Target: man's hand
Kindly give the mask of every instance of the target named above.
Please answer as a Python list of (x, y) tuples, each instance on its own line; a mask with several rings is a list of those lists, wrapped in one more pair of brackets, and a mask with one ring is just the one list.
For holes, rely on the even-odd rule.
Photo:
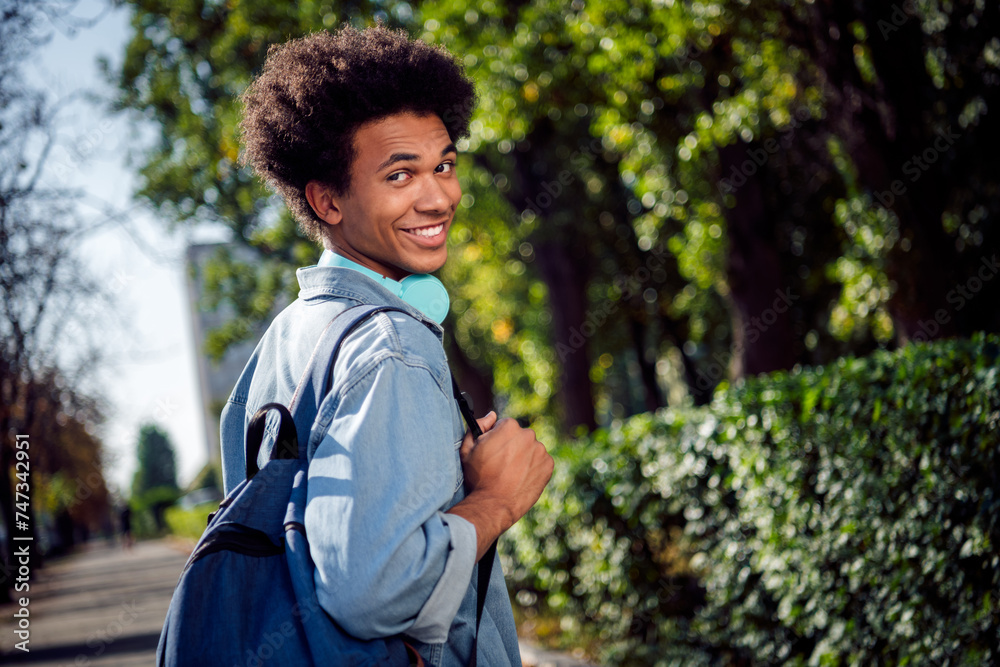
[(482, 556), (496, 538), (520, 519), (537, 501), (552, 474), (554, 463), (544, 446), (536, 438), (533, 430), (521, 427), (515, 420), (508, 418), (497, 421), (497, 415), (492, 412), (477, 421), (484, 432), (476, 442), (468, 432), (461, 446), (460, 453), (468, 496), (448, 511), (470, 521), (477, 529), (477, 561)]

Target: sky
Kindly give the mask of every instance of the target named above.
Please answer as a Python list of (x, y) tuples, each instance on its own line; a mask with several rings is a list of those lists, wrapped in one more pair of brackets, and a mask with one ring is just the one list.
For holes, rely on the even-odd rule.
[(93, 275), (113, 291), (118, 322), (95, 321), (109, 363), (103, 364), (95, 383), (108, 404), (107, 419), (101, 432), (106, 454), (105, 476), (109, 483), (127, 492), (136, 466), (135, 449), (140, 425), (153, 421), (166, 430), (174, 446), (180, 484), (188, 483), (207, 461), (198, 390), (197, 372), (182, 254), (188, 241), (205, 242), (225, 239), (217, 230), (169, 231), (166, 222), (137, 204), (132, 195), (136, 181), (128, 162), (150, 139), (151, 129), (124, 115), (110, 115), (105, 108), (114, 91), (99, 72), (98, 57), (108, 58), (114, 71), (121, 63), (129, 32), (128, 15), (122, 8), (108, 13), (100, 0), (82, 0), (70, 11), (73, 16), (84, 18), (101, 17), (95, 26), (74, 31), (61, 21), (49, 21), (46, 30), (52, 37), (25, 66), (25, 78), (35, 86), (47, 89), (53, 99), (64, 100), (81, 91), (97, 94), (99, 102), (72, 101), (60, 112), (59, 141), (46, 176), (52, 183), (76, 187), (84, 191), (81, 213), (96, 220), (96, 206), (109, 206), (126, 213), (127, 222), (106, 226), (83, 241), (78, 249)]

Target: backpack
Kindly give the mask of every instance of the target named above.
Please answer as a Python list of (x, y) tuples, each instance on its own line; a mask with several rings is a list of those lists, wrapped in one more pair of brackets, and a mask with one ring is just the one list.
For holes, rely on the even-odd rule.
[[(361, 640), (346, 633), (319, 605), (314, 582), (314, 567), (304, 526), (306, 500), (309, 436), (320, 403), (332, 387), (332, 368), (343, 340), (373, 313), (404, 310), (389, 306), (356, 306), (343, 311), (328, 324), (314, 350), (288, 409), (277, 403), (266, 404), (252, 418), (246, 434), (246, 477), (221, 503), (183, 569), (172, 598), (157, 649), (157, 666), (171, 667), (201, 664), (215, 667), (331, 664), (350, 667), (412, 664), (401, 637)], [(257, 460), (268, 416), (275, 411), (281, 418), (268, 460), (258, 469)], [(472, 415), (465, 405), (461, 405), (467, 420)]]

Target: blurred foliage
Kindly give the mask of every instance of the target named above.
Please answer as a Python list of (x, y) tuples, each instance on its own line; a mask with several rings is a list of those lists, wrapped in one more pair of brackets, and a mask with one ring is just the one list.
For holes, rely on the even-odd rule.
[[(214, 354), (253, 334), (278, 301), (296, 296), (293, 268), (314, 262), (320, 252), (301, 236), (283, 206), (238, 165), (238, 95), (261, 66), (268, 46), (316, 30), (380, 20), (452, 50), (475, 80), (481, 100), (459, 162), (463, 196), (442, 275), (452, 294), (449, 358), (463, 358), (489, 380), (502, 412), (538, 418), (542, 440), (597, 423), (614, 426), (558, 448), (560, 467), (538, 509), (515, 527), (505, 546), (524, 606), (558, 614), (567, 633), (588, 624), (612, 664), (941, 664), (983, 664), (998, 657), (996, 481), (997, 419), (997, 338), (879, 351), (916, 340), (1000, 329), (997, 270), (1000, 164), (984, 146), (1000, 145), (995, 109), (1000, 105), (1000, 9), (995, 2), (905, 3), (662, 0), (297, 2), (132, 0), (133, 34), (119, 78), (120, 106), (158, 124), (160, 140), (140, 157), (140, 194), (174, 224), (220, 223), (262, 254), (252, 267), (225, 253), (208, 269), (209, 305), (231, 304), (234, 322), (211, 340)], [(800, 364), (831, 365), (741, 381), (727, 389), (729, 379)]]
[(165, 522), (170, 534), (196, 541), (200, 539), (205, 531), (208, 521), (208, 515), (218, 509), (218, 503), (205, 503), (186, 509), (176, 506), (171, 507), (165, 510), (164, 515)]
[(221, 479), (222, 481), (221, 463), (215, 460), (211, 460), (197, 473), (195, 477), (187, 487), (184, 492), (190, 492), (202, 489), (213, 489), (221, 492), (222, 486)]
[[(0, 535), (0, 604), (14, 587), (12, 556), (19, 545), (14, 536), (31, 538), (40, 547), (29, 554), (33, 572), (40, 564), (44, 549), (69, 548), (77, 536), (102, 529), (107, 520), (108, 493), (102, 471), (103, 453), (96, 433), (103, 418), (103, 407), (92, 382), (99, 357), (99, 338), (107, 328), (88, 330), (87, 325), (106, 319), (109, 290), (90, 275), (77, 251), (94, 223), (81, 211), (82, 193), (62, 184), (58, 153), (75, 133), (62, 123), (70, 99), (56, 100), (54, 94), (22, 68), (37, 59), (39, 48), (54, 34), (57, 25), (70, 31), (87, 25), (69, 16), (76, 2), (40, 3), (23, 0), (0, 0)], [(24, 452), (15, 436), (28, 436), (30, 470), (15, 456)], [(27, 515), (26, 529), (16, 531), (19, 515)]]
[[(22, 385), (15, 392), (24, 398), (16, 405), (0, 405), (0, 418), (19, 425), (16, 432), (29, 434), (30, 487), (33, 512), (40, 512), (57, 521), (59, 534), (51, 537), (61, 547), (69, 548), (74, 542), (74, 527), (86, 531), (101, 531), (108, 519), (109, 494), (103, 472), (104, 454), (101, 442), (96, 433), (104, 418), (102, 406), (99, 401), (73, 387), (57, 369), (38, 369), (32, 383), (19, 383), (7, 370), (0, 358), (0, 382)], [(13, 475), (18, 471), (10, 470), (11, 490), (24, 488), (12, 485), (22, 481)], [(14, 497), (20, 502), (24, 497)]]
[[(619, 1), (431, 2), (231, 2), (136, 0), (131, 3), (133, 33), (118, 80), (121, 106), (157, 123), (161, 138), (140, 160), (140, 195), (173, 224), (219, 222), (263, 254), (252, 268), (228, 255), (209, 266), (208, 307), (227, 301), (234, 307), (233, 323), (210, 340), (213, 355), (254, 334), (276, 304), (296, 294), (293, 268), (314, 262), (319, 251), (300, 235), (283, 206), (238, 165), (238, 95), (261, 65), (268, 46), (316, 30), (380, 20), (452, 50), (476, 81), (480, 102), (459, 171), (465, 193), (443, 275), (454, 296), (449, 332), (510, 414), (590, 425), (691, 398), (702, 404), (720, 378), (855, 355), (911, 339), (999, 328), (996, 314), (954, 299), (997, 244), (992, 220), (1000, 206), (998, 166), (981, 150), (998, 132), (985, 115), (1000, 93), (996, 38), (986, 29), (998, 9), (978, 3), (921, 3), (906, 10), (845, 3)], [(943, 131), (959, 137), (915, 174), (924, 181), (913, 187), (909, 169)], [(793, 295), (794, 307), (766, 325), (775, 291)], [(999, 288), (988, 281), (976, 297), (988, 302)], [(896, 179), (907, 196), (891, 194)], [(942, 307), (948, 322), (932, 321)]]
[(103, 457), (101, 441), (91, 432), (92, 425), (61, 415), (63, 426), (53, 433), (54, 439), (45, 442), (44, 452), (32, 459), (43, 459), (33, 471), (39, 508), (54, 517), (64, 513), (69, 515), (76, 524), (89, 530), (98, 530), (108, 518), (109, 496), (103, 474)]
[(140, 493), (134, 493), (128, 501), (132, 511), (133, 534), (140, 539), (163, 536), (167, 531), (166, 513), (176, 504), (182, 493), (176, 486), (163, 485), (149, 488)]
[(148, 423), (140, 427), (136, 448), (137, 469), (133, 477), (129, 504), (133, 510), (134, 534), (141, 539), (163, 534), (167, 527), (164, 515), (167, 509), (174, 505), (183, 493), (178, 486), (176, 472), (176, 462), (174, 449), (167, 433), (159, 425)]
[(167, 433), (160, 427), (154, 424), (144, 424), (140, 428), (137, 444), (137, 469), (134, 475), (131, 489), (133, 497), (142, 496), (151, 490), (161, 488), (177, 489), (175, 454)]
[(972, 340), (949, 340), (752, 379), (716, 393), (711, 406), (643, 414), (560, 448), (558, 471), (539, 505), (507, 534), (502, 549), (518, 603), (564, 616), (563, 630), (576, 632), (580, 623), (600, 640), (602, 662), (619, 665), (763, 664), (844, 664), (983, 665), (1000, 661), (1000, 505), (997, 498), (1000, 443), (1000, 338), (977, 336)]

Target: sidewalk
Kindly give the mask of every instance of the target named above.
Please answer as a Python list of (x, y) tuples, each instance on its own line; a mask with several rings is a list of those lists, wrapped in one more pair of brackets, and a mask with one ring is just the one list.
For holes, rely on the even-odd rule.
[(16, 608), (7, 605), (0, 610), (0, 662), (50, 666), (127, 667), (153, 664), (160, 631), (177, 578), (186, 560), (186, 554), (161, 541), (137, 543), (131, 551), (126, 551), (116, 544), (100, 541), (85, 545), (71, 556), (51, 561), (37, 573), (29, 591), (30, 631), (29, 654), (13, 648), (18, 639), (14, 634), (12, 616)]
[[(177, 578), (188, 555), (167, 541), (138, 542), (130, 552), (113, 543), (95, 542), (83, 547), (71, 556), (51, 561), (40, 570), (30, 589), (30, 653), (24, 653), (13, 646), (19, 640), (14, 634), (13, 614), (17, 607), (12, 605), (0, 606), (0, 663), (34, 665), (48, 667), (133, 667), (153, 665), (160, 631)], [(521, 652), (525, 667), (577, 667), (585, 664), (564, 655), (546, 652), (521, 643)]]

